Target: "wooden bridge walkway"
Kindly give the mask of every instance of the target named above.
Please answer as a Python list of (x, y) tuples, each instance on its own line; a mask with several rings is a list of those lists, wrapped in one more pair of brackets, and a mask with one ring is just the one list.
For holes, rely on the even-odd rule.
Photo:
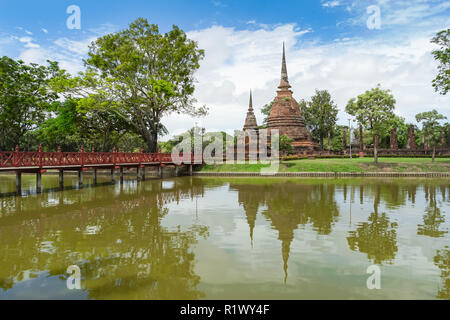
[(83, 187), (83, 172), (89, 171), (93, 171), (94, 175), (94, 185), (97, 181), (97, 170), (109, 169), (111, 173), (111, 178), (113, 182), (115, 169), (120, 171), (120, 180), (123, 181), (123, 168), (137, 168), (137, 180), (145, 180), (145, 167), (158, 167), (158, 176), (162, 178), (162, 168), (166, 166), (175, 166), (177, 174), (179, 166), (189, 166), (189, 175), (192, 175), (192, 169), (194, 164), (202, 164), (203, 160), (202, 156), (196, 158), (192, 153), (187, 159), (183, 158), (182, 162), (174, 161), (171, 154), (161, 153), (144, 153), (141, 151), (137, 153), (126, 153), (114, 150), (113, 152), (85, 152), (82, 147), (81, 152), (63, 152), (59, 148), (57, 152), (43, 152), (40, 145), (38, 152), (27, 152), (21, 151), (16, 146), (16, 150), (11, 152), (0, 151), (0, 172), (16, 172), (16, 192), (21, 195), (21, 177), (22, 173), (36, 173), (36, 189), (37, 193), (41, 193), (42, 187), (42, 174), (50, 170), (55, 170), (59, 171), (59, 181), (61, 189), (64, 184), (63, 179), (64, 175), (64, 171), (74, 171), (78, 172), (79, 186)]

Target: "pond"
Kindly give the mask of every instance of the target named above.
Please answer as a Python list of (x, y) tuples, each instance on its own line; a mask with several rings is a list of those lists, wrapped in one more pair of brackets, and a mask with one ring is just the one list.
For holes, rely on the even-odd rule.
[[(450, 184), (448, 180), (378, 179), (295, 179), (273, 178), (205, 178), (187, 177), (140, 182), (125, 180), (123, 184), (109, 184), (106, 176), (104, 183), (94, 187), (87, 176), (84, 189), (78, 190), (76, 177), (66, 176), (66, 189), (59, 191), (57, 176), (44, 176), (42, 195), (34, 194), (34, 176), (23, 176), (24, 197), (13, 196), (15, 177), (0, 174), (0, 299), (450, 299), (450, 216)], [(81, 290), (68, 290), (68, 266), (79, 266), (81, 274)], [(373, 265), (378, 270), (380, 289), (369, 289), (368, 283)]]

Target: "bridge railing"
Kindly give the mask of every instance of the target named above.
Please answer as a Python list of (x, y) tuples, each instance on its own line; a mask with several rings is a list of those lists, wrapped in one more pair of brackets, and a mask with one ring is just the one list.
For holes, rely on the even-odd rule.
[[(101, 165), (139, 164), (152, 163), (173, 163), (171, 154), (163, 153), (144, 153), (141, 151), (138, 153), (125, 153), (120, 151), (106, 152), (85, 152), (82, 147), (81, 152), (62, 152), (60, 149), (56, 152), (43, 152), (41, 145), (38, 152), (19, 151), (17, 146), (16, 150), (11, 152), (5, 151), (0, 151), (0, 168), (41, 167), (55, 167), (78, 166)], [(190, 158), (190, 163), (202, 163), (203, 159), (202, 155), (195, 156), (192, 154)], [(184, 164), (189, 164), (187, 160)]]

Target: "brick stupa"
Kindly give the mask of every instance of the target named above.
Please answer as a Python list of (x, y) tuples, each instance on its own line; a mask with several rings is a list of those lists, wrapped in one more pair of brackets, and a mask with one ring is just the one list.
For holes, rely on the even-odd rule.
[(273, 102), (270, 115), (268, 119), (268, 125), (267, 127), (269, 131), (276, 129), (278, 129), (280, 135), (286, 135), (295, 141), (291, 143), (295, 153), (305, 153), (313, 151), (319, 147), (313, 140), (304, 123), (300, 107), (297, 101), (293, 97), (293, 92), (290, 90), (291, 86), (289, 83), (286, 62), (285, 47), (283, 43), (282, 71), (281, 72), (281, 82), (278, 88), (277, 96)]

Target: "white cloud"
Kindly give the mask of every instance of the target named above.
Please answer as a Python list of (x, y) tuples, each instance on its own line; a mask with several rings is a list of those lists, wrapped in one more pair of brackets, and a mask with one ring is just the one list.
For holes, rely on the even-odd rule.
[(332, 1), (328, 1), (322, 4), (323, 7), (330, 7), (332, 8), (340, 5), (340, 2), (336, 0)]
[(41, 29), (42, 32), (47, 34), (48, 32), (48, 30), (44, 28)]
[[(205, 49), (206, 56), (197, 75), (198, 82), (195, 94), (200, 105), (207, 104), (210, 108), (210, 114), (200, 122), (208, 129), (240, 129), (243, 125), (248, 105), (249, 89), (253, 88), (255, 105), (258, 122), (262, 122), (263, 117), (259, 110), (264, 104), (270, 103), (275, 96), (280, 74), (282, 41), (286, 42), (289, 75), (295, 98), (299, 100), (303, 98), (308, 99), (313, 95), (316, 88), (329, 90), (340, 109), (340, 122), (345, 123), (348, 116), (344, 112), (345, 106), (350, 98), (355, 97), (380, 83), (383, 88), (391, 89), (397, 101), (396, 113), (404, 117), (410, 122), (414, 122), (414, 115), (427, 109), (436, 108), (450, 119), (449, 98), (436, 93), (432, 87), (431, 82), (437, 71), (437, 65), (431, 54), (433, 47), (430, 41), (434, 31), (389, 38), (384, 37), (365, 39), (346, 38), (331, 44), (320, 45), (303, 42), (301, 36), (308, 30), (298, 31), (294, 24), (285, 24), (272, 29), (244, 30), (214, 26), (207, 29), (190, 32), (188, 36), (199, 42), (199, 47)], [(194, 125), (197, 120), (176, 115), (167, 118), (164, 122), (171, 132), (181, 131)]]

